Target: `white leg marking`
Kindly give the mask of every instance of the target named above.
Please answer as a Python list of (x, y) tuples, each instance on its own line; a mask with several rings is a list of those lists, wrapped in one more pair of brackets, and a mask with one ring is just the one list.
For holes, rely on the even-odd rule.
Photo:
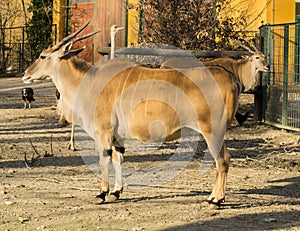
[(119, 191), (123, 189), (122, 169), (123, 157), (122, 153), (115, 150), (115, 148), (114, 147), (113, 152), (112, 162), (115, 172), (115, 184), (113, 192), (114, 191)]

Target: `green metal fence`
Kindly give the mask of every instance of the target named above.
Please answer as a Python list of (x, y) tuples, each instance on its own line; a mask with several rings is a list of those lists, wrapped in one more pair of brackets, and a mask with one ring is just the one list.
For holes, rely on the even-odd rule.
[(271, 73), (264, 73), (262, 78), (263, 98), (263, 103), (262, 107), (263, 115), (263, 120), (267, 123), (283, 128), (291, 130), (300, 131), (300, 23), (289, 23), (291, 24), (269, 25), (265, 25), (260, 28), (260, 33), (262, 40), (263, 52), (265, 53), (270, 65)]

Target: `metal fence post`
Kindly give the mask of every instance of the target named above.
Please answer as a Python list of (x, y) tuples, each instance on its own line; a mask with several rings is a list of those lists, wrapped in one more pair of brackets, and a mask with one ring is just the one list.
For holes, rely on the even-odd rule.
[(288, 74), (289, 50), (289, 25), (285, 25), (284, 28), (284, 60), (283, 79), (283, 96), (282, 113), (282, 125), (286, 126), (288, 123), (287, 117), (288, 105)]
[[(255, 88), (254, 95), (254, 119), (259, 122), (261, 122), (263, 118), (263, 113), (262, 109), (263, 99), (262, 95), (263, 91), (262, 86), (262, 75), (263, 74), (259, 73), (259, 85)], [(256, 45), (258, 45), (260, 51), (263, 51), (264, 43), (264, 39), (261, 33), (260, 33), (259, 37), (256, 37)]]
[(128, 45), (128, 0), (124, 0), (124, 19), (125, 23), (124, 28), (125, 26), (124, 33), (124, 47), (127, 47)]
[[(262, 73), (261, 88), (261, 98), (262, 96), (261, 105), (261, 112), (260, 119), (266, 122), (267, 99), (268, 100), (267, 94), (267, 90), (269, 83), (269, 73)], [(262, 50), (265, 55), (269, 63), (270, 59), (270, 54), (271, 30), (271, 26), (269, 25), (264, 25), (260, 27), (260, 34), (262, 38)]]

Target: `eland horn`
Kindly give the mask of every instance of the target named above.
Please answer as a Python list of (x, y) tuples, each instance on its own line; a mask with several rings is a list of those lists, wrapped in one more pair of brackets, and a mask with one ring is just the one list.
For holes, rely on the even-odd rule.
[(89, 25), (90, 21), (88, 21), (88, 22), (78, 29), (78, 30), (64, 38), (57, 44), (52, 47), (52, 50), (55, 51), (59, 49), (70, 40), (73, 38), (83, 30)]
[(251, 53), (255, 53), (254, 52), (253, 50), (250, 50), (252, 49), (247, 46), (243, 44), (242, 43), (241, 41), (237, 40), (234, 41), (234, 42), (236, 46), (239, 46), (245, 49)]

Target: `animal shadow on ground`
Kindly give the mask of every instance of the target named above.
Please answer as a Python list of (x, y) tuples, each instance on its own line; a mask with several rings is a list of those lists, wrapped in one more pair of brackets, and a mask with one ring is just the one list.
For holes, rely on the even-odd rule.
[(246, 230), (275, 230), (292, 228), (296, 228), (300, 226), (299, 217), (299, 211), (287, 211), (283, 212), (259, 212), (252, 214), (241, 214), (228, 218), (219, 218), (210, 220), (200, 221), (180, 226), (164, 229), (164, 231), (178, 231), (209, 230), (229, 230), (233, 231)]
[[(179, 142), (168, 142), (156, 147), (155, 144), (149, 144), (149, 146), (145, 146), (142, 151), (138, 150), (126, 149), (124, 157), (126, 162), (138, 163), (139, 162), (157, 162), (166, 161), (173, 157), (177, 150), (180, 144)], [(69, 156), (56, 156), (57, 150), (63, 147), (57, 147), (56, 141), (65, 142), (65, 149), (68, 142), (68, 138), (58, 140), (54, 137), (52, 140), (53, 144), (53, 156), (45, 158), (42, 158), (38, 161), (34, 163), (33, 167), (58, 166), (75, 166), (84, 165), (85, 163), (80, 154), (85, 147), (77, 146), (78, 151)], [(263, 139), (257, 138), (250, 140), (232, 140), (226, 141), (227, 146), (231, 149), (230, 151), (232, 159), (239, 158), (246, 158), (248, 155), (254, 158), (262, 155), (262, 149), (258, 148), (264, 145), (265, 141)], [(49, 151), (50, 136), (48, 135), (47, 138), (39, 138), (34, 136), (36, 132), (30, 133), (33, 144), (39, 151), (41, 153)], [(207, 149), (205, 141), (201, 140), (197, 142), (197, 147), (193, 155), (191, 161), (203, 161), (204, 153)], [(9, 168), (26, 167), (24, 164), (24, 160), (4, 160), (0, 162), (0, 168), (11, 167)], [(17, 140), (12, 140), (11, 141), (19, 144), (17, 145), (29, 144), (28, 138), (24, 137)], [(281, 148), (269, 147), (263, 150), (264, 153), (269, 153), (278, 151), (282, 151)], [(85, 156), (85, 158), (98, 158), (97, 151), (89, 146), (92, 155)], [(29, 158), (35, 152), (30, 146), (26, 151)], [(183, 147), (190, 147), (190, 141), (184, 141)], [(180, 153), (184, 158), (184, 155), (189, 155), (183, 149)], [(47, 128), (41, 133), (50, 134), (52, 133), (46, 132)], [(75, 136), (75, 141), (81, 137)], [(26, 128), (15, 128), (22, 130)], [(250, 151), (245, 149), (246, 145)], [(87, 148), (85, 152), (90, 152)], [(19, 155), (23, 157), (24, 153)], [(45, 142), (48, 143), (45, 147)], [(11, 140), (4, 140), (7, 142)], [(56, 131), (52, 132), (56, 134)]]
[[(261, 189), (252, 189), (245, 191), (241, 192), (244, 194), (250, 194), (269, 195), (288, 197), (298, 199), (300, 198), (300, 177), (295, 177), (291, 178), (270, 181), (267, 183), (288, 183), (281, 186), (275, 185), (277, 186), (272, 185), (272, 186)], [(300, 204), (299, 200), (294, 202), (296, 204)], [(283, 203), (280, 201), (276, 201), (276, 203)], [(300, 213), (299, 216), (300, 218)]]

